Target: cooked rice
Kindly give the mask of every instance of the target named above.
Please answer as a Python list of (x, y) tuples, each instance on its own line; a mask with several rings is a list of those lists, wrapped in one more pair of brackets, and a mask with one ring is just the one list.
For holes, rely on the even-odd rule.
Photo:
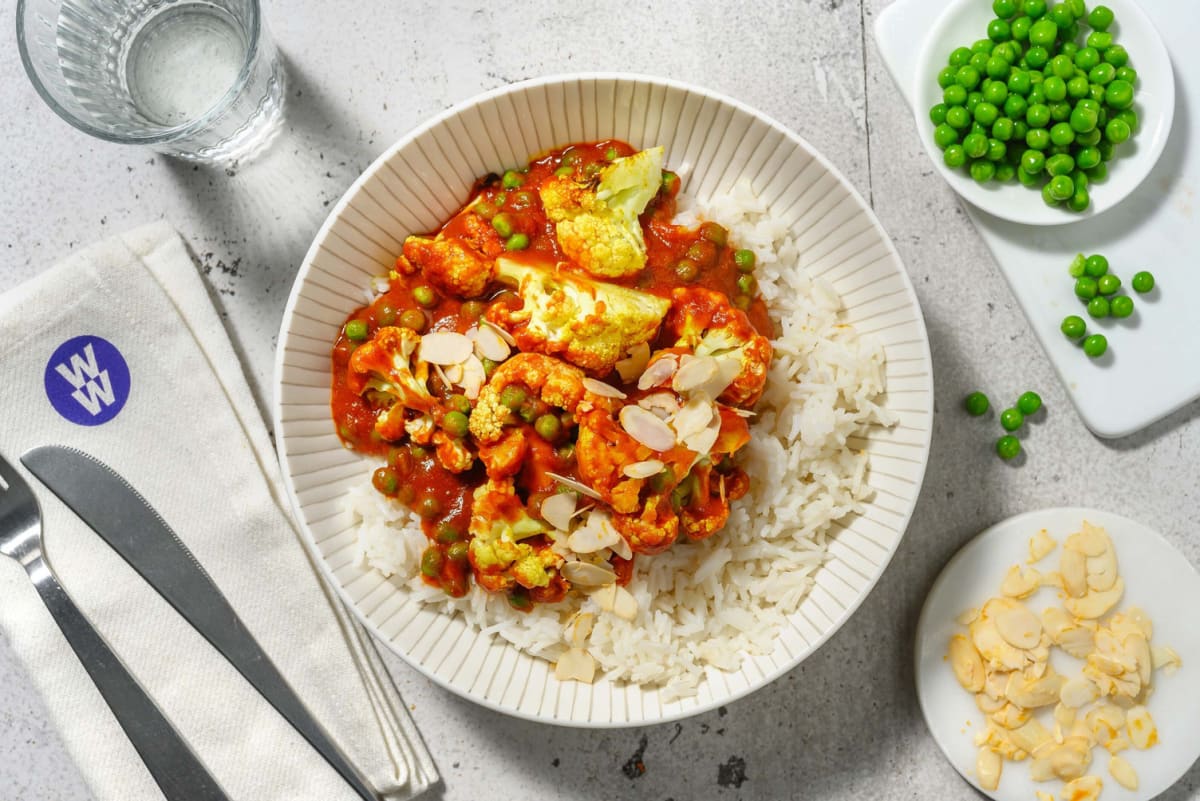
[(708, 218), (729, 228), (731, 241), (756, 253), (759, 288), (779, 329), (766, 389), (751, 424), (752, 440), (739, 455), (751, 481), (750, 492), (734, 504), (726, 527), (699, 543), (680, 541), (665, 553), (638, 559), (628, 588), (638, 602), (638, 615), (630, 622), (600, 611), (595, 602), (573, 593), (564, 602), (523, 613), (473, 584), (466, 597), (455, 599), (420, 580), (420, 556), (427, 543), (415, 514), (376, 493), (365, 470), (363, 484), (349, 495), (350, 509), (359, 517), (358, 546), (366, 565), (406, 580), (414, 599), (463, 616), (472, 626), (501, 637), (529, 653), (553, 660), (563, 651), (563, 624), (579, 607), (598, 615), (587, 646), (607, 679), (661, 685), (664, 700), (694, 695), (707, 667), (738, 671), (746, 654), (770, 654), (786, 617), (796, 610), (813, 585), (813, 574), (825, 559), (828, 533), (835, 520), (862, 510), (871, 493), (866, 481), (868, 456), (847, 446), (847, 440), (872, 423), (891, 423), (891, 415), (877, 403), (884, 390), (884, 352), (878, 344), (861, 338), (839, 319), (840, 298), (828, 282), (810, 279), (799, 266), (799, 251), (787, 227), (769, 216), (767, 208), (744, 186), (705, 205), (680, 197), (678, 222), (689, 225)]

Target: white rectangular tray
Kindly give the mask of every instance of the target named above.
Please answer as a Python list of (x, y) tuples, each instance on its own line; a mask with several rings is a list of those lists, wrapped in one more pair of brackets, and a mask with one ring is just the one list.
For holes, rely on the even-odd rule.
[[(1154, 0), (1141, 6), (1157, 27), (1175, 64), (1176, 106), (1173, 127), (1165, 149), (1155, 169), (1128, 198), (1108, 212), (1081, 222), (1051, 227), (1022, 226), (997, 219), (962, 200), (963, 206), (993, 255), (1085, 424), (1097, 435), (1108, 438), (1123, 437), (1167, 415), (1200, 396), (1200, 196), (1200, 152), (1191, 141), (1200, 120), (1200, 74), (1179, 69), (1185, 55), (1195, 56), (1195, 43), (1200, 40), (1200, 7), (1195, 0)], [(896, 0), (877, 15), (874, 36), (883, 61), (910, 106), (918, 80), (934, 80), (934, 76), (918, 76), (916, 67), (925, 36), (943, 8), (943, 0)], [(1104, 253), (1136, 303), (1135, 315), (1124, 320), (1091, 321), (1074, 295), (1067, 267), (1075, 253)], [(1081, 314), (1091, 329), (1107, 335), (1110, 349), (1102, 359), (1090, 360), (1058, 330), (1067, 314)], [(1158, 286), (1150, 295), (1138, 295), (1127, 287), (1134, 273), (1145, 268), (1155, 274)], [(1037, 193), (1014, 186), (1012, 191), (1030, 191), (1030, 203), (1042, 203)], [(931, 132), (922, 125), (917, 135), (928, 136)]]

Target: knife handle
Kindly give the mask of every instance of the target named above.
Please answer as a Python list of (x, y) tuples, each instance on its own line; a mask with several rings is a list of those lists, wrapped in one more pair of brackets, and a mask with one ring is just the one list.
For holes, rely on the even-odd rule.
[(168, 801), (230, 801), (214, 778), (153, 701), (67, 594), (46, 562), (39, 556), (26, 565), (27, 572), (48, 609)]

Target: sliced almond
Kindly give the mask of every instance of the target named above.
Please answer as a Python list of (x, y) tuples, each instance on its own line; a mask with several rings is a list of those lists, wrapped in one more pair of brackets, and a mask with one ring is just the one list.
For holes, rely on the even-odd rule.
[(1029, 540), (1028, 545), (1029, 556), (1027, 562), (1029, 564), (1034, 564), (1049, 555), (1057, 546), (1056, 542), (1047, 530), (1043, 529), (1039, 531)]
[(1132, 766), (1124, 759), (1118, 756), (1112, 756), (1109, 761), (1109, 773), (1121, 786), (1131, 791), (1136, 791), (1138, 788), (1138, 777), (1136, 772)]
[(1154, 669), (1163, 669), (1168, 673), (1182, 666), (1182, 660), (1175, 650), (1167, 646), (1156, 646), (1151, 649), (1152, 663)]
[(1068, 737), (1064, 742), (1054, 749), (1050, 756), (1051, 770), (1056, 777), (1064, 781), (1071, 781), (1082, 776), (1090, 760), (1090, 743), (1083, 738)]
[(568, 621), (564, 629), (564, 640), (570, 647), (581, 648), (585, 644), (593, 628), (595, 616), (589, 612), (576, 612)]
[(1104, 529), (1093, 525), (1084, 520), (1081, 531), (1068, 537), (1067, 545), (1080, 551), (1089, 557), (1099, 556), (1106, 550), (1111, 549), (1112, 545), (1111, 540)]
[(1002, 710), (1008, 704), (1006, 700), (993, 698), (984, 692), (978, 692), (975, 697), (977, 706), (985, 715), (991, 715)]
[(1068, 546), (1064, 547), (1061, 557), (1060, 572), (1063, 578), (1064, 586), (1069, 595), (1078, 598), (1086, 594), (1087, 588), (1086, 556), (1082, 551), (1069, 546), (1070, 540), (1068, 540)]
[(1051, 606), (1044, 609), (1041, 614), (1041, 621), (1044, 629), (1053, 642), (1057, 644), (1062, 633), (1076, 625), (1064, 609), (1057, 606)]
[[(448, 384), (455, 385), (460, 385), (465, 375), (463, 364), (459, 363), (445, 366), (442, 376)], [(473, 354), (467, 358), (475, 358)], [(443, 370), (439, 366), (437, 370)]]
[(720, 417), (714, 416), (707, 427), (702, 431), (683, 439), (683, 445), (696, 454), (696, 458), (693, 462), (697, 461), (704, 455), (710, 452), (720, 435), (721, 424)]
[(619, 617), (625, 620), (630, 621), (634, 620), (637, 614), (638, 606), (637, 602), (633, 595), (622, 586), (615, 587), (614, 600), (612, 612)]
[(1154, 629), (1152, 622), (1143, 610), (1139, 607), (1134, 606), (1129, 608), (1124, 612), (1125, 616), (1142, 630), (1143, 635), (1148, 642), (1152, 641)]
[(652, 413), (638, 406), (627, 405), (622, 407), (619, 416), (622, 427), (628, 434), (641, 444), (652, 450), (660, 452), (668, 451), (676, 445), (675, 434), (668, 425)]
[(489, 324), (484, 324), (468, 331), (467, 336), (473, 340), (475, 352), (482, 358), (487, 358), (497, 362), (504, 362), (511, 354), (511, 344), (500, 333), (501, 329)]
[(463, 375), (460, 384), (466, 397), (471, 400), (475, 400), (487, 379), (486, 371), (480, 359), (472, 354), (462, 364)]
[(985, 673), (982, 658), (972, 643), (964, 635), (955, 635), (951, 637), (948, 653), (950, 664), (958, 681), (963, 688), (971, 692), (977, 693), (983, 690), (985, 678)]
[(508, 331), (501, 327), (494, 324), (487, 320), (482, 320), (480, 324), (480, 329), (488, 329), (495, 333), (499, 338), (512, 347), (516, 347), (517, 343), (515, 338)]
[(978, 752), (976, 767), (979, 784), (982, 789), (989, 791), (995, 791), (998, 787), (1003, 763), (1000, 755), (989, 748), (983, 748)]
[(980, 612), (978, 608), (971, 608), (959, 614), (955, 619), (958, 624), (964, 626), (969, 626), (974, 620), (978, 619)]
[(1055, 706), (1053, 716), (1056, 726), (1056, 740), (1061, 742), (1063, 738), (1063, 733), (1070, 730), (1077, 718), (1076, 709), (1063, 703), (1060, 703)]
[(1089, 590), (1109, 590), (1118, 578), (1115, 552), (1110, 548), (1097, 556), (1086, 557), (1087, 583)]
[(639, 377), (646, 368), (650, 355), (650, 348), (648, 343), (640, 343), (630, 350), (627, 357), (616, 362), (615, 368), (624, 383), (630, 383)]
[(1001, 708), (989, 716), (994, 722), (1003, 727), (1010, 730), (1019, 728), (1029, 721), (1032, 715), (1031, 711), (1013, 703), (1005, 703)]
[(571, 520), (576, 510), (578, 498), (576, 493), (571, 492), (567, 493), (557, 493), (545, 498), (540, 507), (541, 517), (556, 529), (567, 532), (570, 528)]
[(619, 535), (612, 545), (609, 546), (610, 550), (619, 557), (626, 560), (631, 560), (633, 556), (632, 550), (628, 542), (623, 535)]
[(1042, 633), (1042, 626), (1038, 617), (1022, 605), (1017, 604), (1014, 608), (1006, 609), (998, 614), (995, 621), (998, 630), (1005, 641), (1017, 648), (1024, 649), (1030, 649), (1038, 646)]
[(1126, 723), (1129, 738), (1134, 747), (1140, 750), (1145, 750), (1158, 742), (1158, 733), (1154, 721), (1145, 706), (1139, 705), (1130, 709), (1126, 716)]
[(595, 660), (589, 653), (581, 648), (570, 648), (560, 656), (555, 665), (555, 678), (560, 681), (578, 681), (589, 685), (594, 681), (595, 673)]
[(603, 500), (603, 497), (595, 490), (589, 486), (575, 479), (547, 471), (546, 475), (553, 479), (564, 486), (588, 497), (598, 500)]
[(1025, 666), (1026, 660), (1022, 651), (1006, 642), (997, 628), (994, 620), (982, 615), (980, 619), (971, 624), (969, 631), (972, 642), (989, 667), (994, 670), (1020, 670)]
[(584, 377), (582, 380), (583, 387), (588, 391), (598, 396), (612, 398), (622, 400), (627, 398), (627, 395), (618, 389), (607, 383), (590, 377)]
[(1099, 777), (1089, 775), (1080, 777), (1068, 782), (1062, 789), (1062, 798), (1066, 801), (1096, 801), (1099, 797), (1103, 787), (1103, 782)]
[(660, 386), (670, 380), (678, 368), (680, 359), (674, 354), (666, 354), (653, 361), (639, 377), (637, 386), (639, 390), (645, 390)]
[(637, 401), (637, 405), (653, 413), (661, 419), (668, 420), (680, 411), (680, 402), (672, 392), (657, 392), (646, 395)]
[(1064, 683), (1060, 691), (1060, 698), (1063, 705), (1068, 708), (1077, 709), (1091, 703), (1099, 695), (1096, 685), (1084, 676), (1077, 676)]
[(710, 356), (699, 356), (688, 360), (682, 361), (672, 380), (672, 388), (677, 392), (682, 394), (697, 389), (712, 380), (718, 374), (718, 362)]
[[(1030, 776), (1033, 782), (1044, 782), (1051, 781), (1057, 778), (1053, 770), (1052, 763), (1049, 756), (1034, 758), (1030, 764)], [(1053, 801), (1053, 797), (1039, 791), (1037, 793), (1038, 797), (1045, 796), (1051, 801)]]
[(1052, 742), (1052, 737), (1049, 731), (1035, 718), (1031, 718), (1025, 724), (1014, 730), (1009, 735), (1013, 743), (1019, 748), (1027, 753), (1031, 753), (1045, 744)]
[(1090, 629), (1080, 626), (1073, 626), (1060, 634), (1057, 643), (1064, 651), (1075, 658), (1084, 659), (1094, 650), (1094, 634)]
[(617, 575), (609, 568), (582, 561), (569, 561), (562, 565), (561, 575), (573, 584), (577, 584), (583, 587), (600, 587), (615, 583)]
[(441, 331), (426, 334), (421, 338), (418, 350), (418, 359), (436, 365), (451, 365), (458, 364), (464, 361), (472, 354), (474, 345), (470, 339), (464, 335), (456, 332)]
[(1064, 605), (1070, 613), (1080, 618), (1089, 619), (1098, 619), (1115, 607), (1122, 597), (1124, 589), (1124, 580), (1118, 577), (1111, 588), (1106, 590), (1095, 590), (1087, 593), (1082, 597), (1069, 597), (1064, 600)]
[(706, 396), (698, 395), (689, 400), (678, 412), (671, 422), (671, 426), (680, 440), (685, 440), (705, 430), (714, 418), (715, 409), (713, 403)]
[(584, 554), (591, 554), (610, 547), (622, 538), (612, 526), (589, 520), (588, 524), (578, 528), (568, 537), (567, 544), (575, 553)]
[(663, 471), (666, 465), (660, 460), (653, 459), (630, 463), (623, 468), (622, 473), (629, 478), (640, 479), (647, 479)]
[(1026, 680), (1017, 673), (1012, 673), (1006, 689), (1006, 696), (1014, 703), (1027, 709), (1033, 709), (1051, 705), (1059, 702), (1061, 689), (1066, 679), (1059, 675), (1049, 675), (1031, 682)]
[(1041, 587), (1041, 575), (1037, 570), (1030, 568), (1022, 569), (1020, 565), (1013, 565), (1005, 577), (1001, 585), (1001, 593), (1009, 597), (1019, 599), (1027, 598)]

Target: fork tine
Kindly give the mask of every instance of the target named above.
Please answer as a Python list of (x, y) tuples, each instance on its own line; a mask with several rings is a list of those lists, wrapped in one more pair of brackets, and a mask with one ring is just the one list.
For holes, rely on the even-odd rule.
[(32, 494), (27, 483), (10, 462), (0, 454), (0, 482), (3, 486), (0, 490), (0, 496), (10, 495), (23, 496)]

